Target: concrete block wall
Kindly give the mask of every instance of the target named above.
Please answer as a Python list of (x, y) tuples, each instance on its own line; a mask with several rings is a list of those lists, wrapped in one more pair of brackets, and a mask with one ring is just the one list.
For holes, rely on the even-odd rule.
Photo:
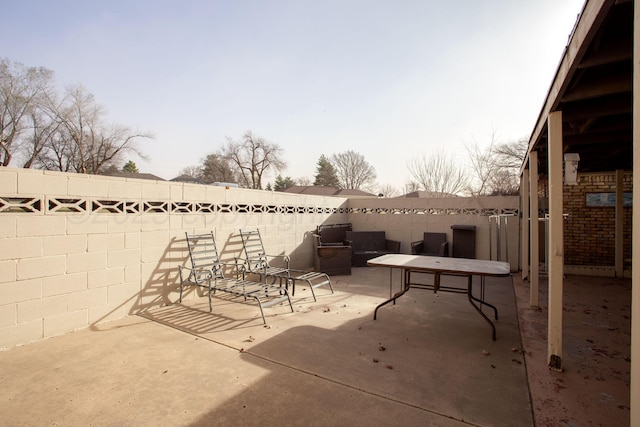
[(199, 185), (6, 168), (0, 169), (0, 350), (68, 332), (176, 301), (178, 285), (177, 265), (187, 262), (184, 233), (214, 231), (222, 259), (231, 259), (240, 255), (241, 247), (238, 233), (241, 228), (259, 228), (268, 254), (289, 254), (295, 267), (307, 267), (313, 265), (311, 232), (322, 222), (343, 222), (347, 220), (346, 199), (297, 195)]
[(474, 197), (371, 199), (349, 199), (349, 218), (355, 230), (385, 230), (388, 238), (401, 241), (401, 250), (405, 253), (411, 253), (411, 242), (421, 240), (424, 232), (445, 232), (447, 237), (451, 251), (453, 243), (453, 231), (451, 227), (455, 225), (475, 225), (476, 259), (497, 259), (496, 245), (498, 240), (495, 218), (491, 228), (489, 217), (502, 215), (501, 239), (502, 249), (500, 260), (510, 262), (513, 272), (519, 268), (519, 243), (520, 239), (519, 196), (510, 197)]
[[(355, 230), (385, 230), (390, 238), (402, 241), (402, 252), (410, 253), (410, 242), (420, 240), (424, 231), (444, 231), (452, 238), (451, 225), (476, 225), (476, 258), (489, 259), (489, 215), (518, 215), (518, 198), (379, 199), (374, 197), (347, 199), (169, 182), (74, 174), (0, 167), (0, 349), (13, 347), (176, 302), (178, 298), (178, 265), (188, 262), (184, 233), (214, 231), (221, 258), (227, 261), (241, 255), (240, 229), (258, 227), (269, 255), (289, 255), (294, 268), (307, 268), (313, 265), (312, 233), (318, 224), (352, 222)], [(509, 223), (509, 260), (517, 270), (518, 220)]]

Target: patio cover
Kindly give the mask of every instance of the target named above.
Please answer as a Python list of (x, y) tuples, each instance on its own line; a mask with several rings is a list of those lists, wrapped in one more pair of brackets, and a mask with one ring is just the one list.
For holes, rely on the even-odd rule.
[[(639, 30), (633, 25), (640, 20), (640, 13), (634, 10), (635, 0), (587, 0), (571, 34), (555, 76), (529, 141), (528, 152), (522, 167), (523, 218), (537, 218), (538, 206), (536, 191), (539, 177), (547, 177), (549, 184), (549, 305), (548, 360), (551, 368), (562, 369), (562, 335), (563, 237), (562, 200), (563, 158), (565, 153), (577, 153), (579, 157), (578, 172), (616, 172), (621, 183), (622, 171), (634, 171), (634, 188), (640, 188), (640, 171), (635, 172), (634, 152), (640, 152), (640, 133), (635, 125), (638, 121), (640, 106), (638, 101), (640, 44)], [(633, 258), (632, 334), (631, 347), (631, 425), (640, 425), (640, 292), (635, 284), (640, 278), (640, 254), (634, 251)], [(529, 276), (531, 284), (531, 305), (537, 305), (537, 269), (528, 270), (528, 257), (531, 252), (531, 265), (537, 265), (537, 243), (528, 237), (537, 235), (538, 220), (531, 221), (530, 234), (524, 230), (522, 237), (523, 277)], [(633, 210), (633, 243), (640, 242), (640, 210)], [(616, 248), (621, 247), (622, 227), (616, 227)], [(616, 249), (616, 270), (621, 269), (622, 254)]]

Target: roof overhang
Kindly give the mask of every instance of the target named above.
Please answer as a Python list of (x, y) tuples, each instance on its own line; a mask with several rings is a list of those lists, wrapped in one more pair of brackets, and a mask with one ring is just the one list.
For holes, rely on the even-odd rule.
[(563, 153), (578, 153), (580, 157), (579, 172), (603, 172), (632, 169), (633, 146), (632, 137), (633, 121), (632, 116), (633, 94), (633, 27), (634, 23), (633, 0), (587, 0), (574, 28), (529, 141), (529, 147), (523, 166), (527, 168), (531, 151), (538, 151), (539, 175), (546, 175), (548, 164), (548, 128), (547, 119), (550, 113), (562, 110), (563, 132)]

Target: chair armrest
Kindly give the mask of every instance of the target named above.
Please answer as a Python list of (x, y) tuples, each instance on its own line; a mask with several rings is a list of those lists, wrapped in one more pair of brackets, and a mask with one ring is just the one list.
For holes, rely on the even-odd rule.
[(271, 255), (265, 254), (265, 257), (273, 259), (282, 259), (282, 261), (286, 266), (287, 269), (289, 269), (290, 261), (290, 257), (287, 255)]
[(419, 240), (421, 241), (416, 241), (411, 243), (412, 254), (418, 254), (422, 252), (423, 252), (424, 242), (423, 240)]
[(389, 251), (398, 253), (400, 250), (401, 243), (402, 242), (393, 240), (385, 239), (386, 246), (386, 250)]
[(439, 256), (444, 257), (448, 257), (449, 252), (448, 251), (448, 242), (443, 242), (440, 247)]

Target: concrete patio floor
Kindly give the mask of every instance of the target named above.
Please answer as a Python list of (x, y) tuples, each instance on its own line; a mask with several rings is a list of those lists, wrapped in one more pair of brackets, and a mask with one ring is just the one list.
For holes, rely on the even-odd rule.
[[(314, 303), (310, 291), (299, 285), (293, 298), (294, 314), (285, 305), (265, 309), (268, 325), (263, 326), (258, 308), (215, 296), (212, 314), (205, 298), (196, 298), (70, 334), (0, 352), (0, 417), (5, 425), (195, 425), (410, 425), (456, 426), (599, 425), (583, 422), (591, 410), (603, 408), (568, 404), (571, 395), (590, 380), (616, 388), (595, 396), (597, 401), (614, 409), (607, 416), (612, 425), (628, 424), (628, 365), (625, 404), (624, 381), (604, 370), (605, 380), (587, 378), (573, 383), (575, 364), (567, 358), (567, 373), (551, 373), (546, 369), (543, 319), (544, 309), (532, 310), (522, 303), (522, 290), (528, 291), (515, 275), (516, 293), (510, 278), (487, 279), (486, 299), (498, 308), (497, 341), (492, 341), (490, 325), (467, 303), (466, 296), (413, 289), (394, 304), (383, 307), (373, 321), (373, 310), (389, 296), (389, 272), (386, 268), (354, 268), (351, 276), (334, 276), (334, 295), (325, 288), (316, 289), (318, 300)], [(464, 279), (447, 277), (447, 283), (464, 285)], [(617, 350), (605, 347), (610, 354), (629, 352), (629, 347)], [(397, 291), (399, 278), (397, 272), (392, 281)], [(572, 351), (571, 357), (593, 356)], [(521, 340), (519, 323), (527, 327)], [(618, 310), (611, 301), (607, 304), (611, 311)], [(598, 340), (595, 329), (588, 340)]]

